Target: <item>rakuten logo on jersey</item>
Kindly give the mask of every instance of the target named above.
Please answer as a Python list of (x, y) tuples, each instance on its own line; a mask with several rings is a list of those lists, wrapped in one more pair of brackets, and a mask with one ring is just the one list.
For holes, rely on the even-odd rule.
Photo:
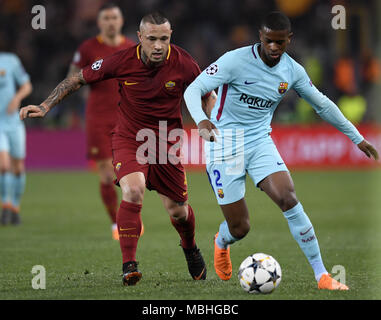
[(251, 109), (263, 110), (267, 110), (271, 108), (275, 102), (269, 100), (265, 100), (261, 98), (255, 97), (250, 96), (245, 94), (242, 94), (240, 98), (240, 101), (248, 104), (248, 107)]

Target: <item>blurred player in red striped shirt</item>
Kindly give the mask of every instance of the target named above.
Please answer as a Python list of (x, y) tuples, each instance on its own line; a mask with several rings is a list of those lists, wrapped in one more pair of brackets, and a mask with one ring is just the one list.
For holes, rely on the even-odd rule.
[[(112, 222), (112, 235), (115, 240), (119, 239), (116, 220), (116, 215), (118, 208), (118, 198), (114, 183), (114, 172), (112, 162), (111, 133), (116, 123), (117, 115), (117, 110), (120, 97), (118, 91), (119, 87), (115, 78), (90, 85), (90, 91), (88, 97), (86, 108), (86, 123), (87, 155), (88, 159), (95, 161), (100, 180), (100, 194), (104, 205), (109, 215)], [(94, 62), (121, 50), (134, 46), (135, 42), (125, 37), (121, 32), (124, 21), (122, 13), (119, 7), (112, 3), (108, 3), (101, 7), (98, 14), (97, 23), (100, 32), (97, 36), (84, 41), (79, 47), (75, 53), (68, 75), (70, 77), (78, 72), (86, 66)], [(98, 116), (102, 113), (102, 117)]]
[[(112, 139), (113, 158), (114, 170), (121, 188), (123, 198), (117, 214), (117, 219), (123, 262), (123, 285), (135, 285), (143, 275), (137, 268), (136, 251), (141, 229), (141, 212), (145, 189), (156, 190), (168, 213), (172, 224), (180, 236), (180, 243), (185, 255), (189, 272), (194, 280), (205, 279), (207, 270), (203, 257), (195, 242), (195, 215), (192, 208), (188, 203), (188, 192), (185, 171), (181, 162), (171, 161), (171, 148), (179, 142), (170, 140), (169, 135), (183, 128), (181, 112), (181, 102), (185, 89), (200, 73), (200, 68), (191, 56), (184, 50), (170, 43), (172, 31), (169, 21), (159, 12), (143, 16), (138, 33), (140, 44), (95, 62), (71, 77), (62, 81), (41, 105), (29, 105), (20, 110), (20, 119), (42, 117), (68, 95), (86, 85), (109, 79), (118, 79), (121, 97), (117, 122)], [(209, 115), (217, 96), (213, 91), (202, 97), (204, 112)], [(141, 161), (144, 156), (138, 152), (148, 143), (149, 147), (147, 151), (152, 156), (148, 162)], [(139, 135), (145, 131), (143, 140)]]

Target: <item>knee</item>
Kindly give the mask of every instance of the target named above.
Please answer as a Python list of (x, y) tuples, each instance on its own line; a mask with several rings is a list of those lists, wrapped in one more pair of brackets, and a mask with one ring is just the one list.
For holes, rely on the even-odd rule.
[(2, 162), (0, 160), (0, 174), (6, 174), (4, 173), (9, 172), (11, 171), (11, 167), (9, 163), (5, 162), (6, 161)]
[(111, 174), (107, 175), (104, 175), (100, 177), (100, 180), (102, 184), (108, 185), (112, 185), (114, 183), (114, 179), (115, 179), (113, 175)]
[(296, 206), (298, 203), (297, 196), (296, 198), (295, 192), (287, 192), (280, 198), (278, 204), (282, 211), (284, 212), (289, 210)]
[(122, 187), (122, 194), (123, 200), (128, 202), (135, 203), (142, 203), (143, 201), (145, 189), (145, 186), (143, 185), (135, 185), (131, 186), (128, 186)]
[(109, 165), (102, 165), (104, 166), (99, 166), (99, 175), (101, 183), (106, 184), (113, 184), (115, 178), (114, 173), (113, 167)]
[(186, 205), (181, 205), (175, 204), (171, 206), (169, 206), (166, 208), (171, 218), (177, 221), (181, 221), (186, 220), (188, 212), (188, 206)]
[(13, 172), (15, 176), (19, 177), (20, 176), (25, 173), (24, 167), (17, 167), (13, 170), (15, 171)]
[(238, 239), (242, 239), (243, 238), (247, 235), (250, 230), (250, 223), (248, 219), (244, 220), (239, 222), (239, 223), (231, 225), (229, 225), (229, 231), (232, 236)]

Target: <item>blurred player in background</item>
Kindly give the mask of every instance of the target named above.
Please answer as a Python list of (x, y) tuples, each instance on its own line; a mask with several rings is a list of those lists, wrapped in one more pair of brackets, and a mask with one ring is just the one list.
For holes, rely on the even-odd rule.
[[(188, 270), (194, 280), (205, 279), (207, 270), (203, 257), (195, 242), (195, 216), (192, 208), (188, 203), (188, 195), (187, 182), (184, 168), (180, 162), (170, 160), (170, 149), (179, 142), (168, 139), (164, 142), (160, 139), (163, 135), (167, 138), (169, 133), (183, 128), (181, 112), (181, 101), (185, 89), (200, 73), (199, 67), (192, 57), (182, 49), (170, 43), (172, 31), (168, 19), (158, 12), (142, 17), (138, 35), (141, 44), (97, 61), (83, 69), (78, 73), (62, 81), (44, 102), (38, 106), (30, 105), (20, 111), (21, 120), (27, 117), (44, 117), (46, 113), (68, 95), (85, 85), (108, 79), (117, 79), (120, 86), (121, 101), (119, 107), (118, 120), (112, 140), (113, 159), (114, 169), (122, 191), (123, 200), (120, 205), (117, 215), (117, 220), (123, 263), (123, 285), (135, 285), (143, 275), (137, 268), (136, 251), (141, 229), (141, 210), (146, 188), (157, 191), (170, 217), (171, 222), (181, 238), (180, 242), (188, 265)], [(213, 91), (199, 98), (207, 112), (213, 108), (216, 96)], [(148, 160), (138, 151), (148, 143), (139, 137), (143, 129), (153, 145), (148, 145), (148, 152), (151, 156)], [(102, 112), (99, 117), (104, 117)]]
[[(115, 240), (119, 239), (116, 221), (116, 215), (118, 207), (118, 197), (114, 183), (114, 172), (112, 162), (111, 133), (116, 123), (117, 115), (117, 110), (120, 97), (118, 92), (119, 88), (117, 81), (113, 79), (91, 84), (86, 109), (86, 121), (87, 155), (88, 159), (95, 160), (100, 180), (100, 192), (103, 203), (109, 215), (112, 222), (112, 235)], [(97, 24), (100, 31), (100, 34), (83, 42), (76, 52), (67, 77), (70, 77), (78, 72), (86, 66), (94, 62), (121, 50), (126, 49), (135, 45), (135, 43), (121, 34), (124, 21), (122, 13), (119, 7), (112, 3), (108, 3), (100, 8), (98, 15)]]
[(26, 180), (24, 161), (26, 153), (26, 136), (24, 123), (19, 119), (19, 110), (22, 100), (32, 93), (32, 86), (29, 75), (25, 71), (19, 59), (16, 55), (10, 53), (0, 52), (0, 191), (2, 207), (1, 222), (4, 225), (11, 224), (16, 225), (20, 224), (20, 201), (24, 192)]
[[(315, 88), (303, 67), (284, 52), (292, 37), (291, 26), (289, 18), (279, 12), (273, 12), (266, 17), (260, 28), (260, 43), (228, 52), (209, 67), (189, 86), (185, 93), (186, 104), (199, 129), (201, 135), (206, 141), (206, 154), (210, 155), (207, 167), (207, 171), (218, 202), (225, 218), (215, 238), (215, 249), (214, 264), (217, 275), (223, 280), (229, 280), (232, 274), (232, 266), (230, 258), (230, 245), (244, 238), (250, 229), (248, 209), (244, 198), (246, 172), (258, 187), (264, 191), (281, 209), (288, 223), (290, 230), (312, 267), (319, 289), (338, 290), (348, 290), (347, 286), (331, 278), (324, 266), (314, 229), (295, 193), (294, 184), (287, 168), (271, 138), (271, 120), (278, 105), (287, 91), (293, 89), (311, 105), (321, 117), (346, 135), (370, 158), (378, 159), (378, 154), (375, 149), (342, 114), (336, 105)], [(205, 115), (199, 101), (201, 96), (219, 86), (219, 96), (210, 121)], [(235, 149), (227, 150), (235, 140)]]

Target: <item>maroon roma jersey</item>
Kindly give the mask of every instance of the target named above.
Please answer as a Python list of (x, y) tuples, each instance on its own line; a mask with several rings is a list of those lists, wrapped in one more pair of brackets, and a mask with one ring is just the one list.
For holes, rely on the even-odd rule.
[[(136, 134), (142, 129), (152, 129), (157, 135), (159, 131), (159, 121), (166, 121), (167, 130), (182, 128), (181, 103), (185, 89), (200, 73), (200, 67), (187, 52), (179, 47), (171, 44), (165, 61), (159, 66), (154, 67), (144, 64), (141, 58), (141, 46), (137, 45), (126, 50), (121, 51), (103, 59), (97, 61), (83, 69), (83, 75), (86, 82), (92, 84), (103, 80), (115, 78), (119, 84), (121, 97), (119, 107), (119, 113), (115, 133), (128, 138), (136, 139)], [(103, 113), (98, 116), (103, 118)]]
[[(117, 115), (117, 107), (119, 102), (118, 83), (114, 80), (110, 80), (92, 84), (90, 87), (90, 91), (87, 103), (86, 112), (86, 120), (88, 124), (92, 126), (102, 125), (115, 126)], [(95, 61), (99, 60), (116, 52), (135, 46), (137, 44), (124, 36), (120, 46), (110, 46), (104, 43), (101, 36), (97, 36), (89, 39), (83, 42), (75, 53), (72, 63), (76, 66), (81, 69)]]

